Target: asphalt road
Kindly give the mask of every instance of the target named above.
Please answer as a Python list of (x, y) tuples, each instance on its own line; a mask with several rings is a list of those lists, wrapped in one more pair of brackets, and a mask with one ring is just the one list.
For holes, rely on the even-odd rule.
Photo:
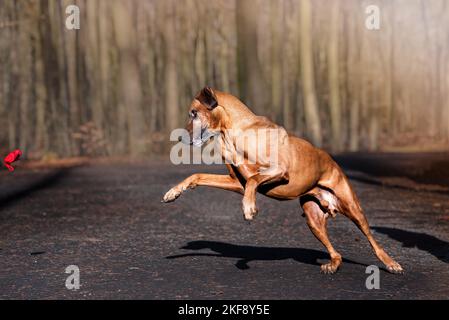
[[(405, 268), (405, 275), (392, 275), (381, 269), (379, 291), (365, 288), (366, 266), (378, 263), (367, 242), (353, 224), (341, 215), (329, 222), (330, 238), (345, 259), (341, 269), (334, 275), (320, 274), (319, 262), (327, 262), (327, 254), (308, 229), (297, 201), (281, 202), (258, 196), (259, 215), (253, 223), (243, 221), (239, 194), (201, 187), (186, 193), (173, 204), (161, 204), (161, 196), (173, 185), (193, 172), (224, 172), (222, 167), (198, 166), (177, 166), (155, 162), (146, 164), (100, 164), (61, 170), (17, 170), (14, 174), (0, 173), (0, 299), (55, 299), (339, 299), (424, 299), (449, 298), (449, 192), (384, 185), (378, 178), (361, 179), (358, 173), (349, 172), (376, 237), (385, 248)], [(81, 289), (72, 291), (65, 287), (66, 276), (65, 267), (76, 264), (80, 270)]]

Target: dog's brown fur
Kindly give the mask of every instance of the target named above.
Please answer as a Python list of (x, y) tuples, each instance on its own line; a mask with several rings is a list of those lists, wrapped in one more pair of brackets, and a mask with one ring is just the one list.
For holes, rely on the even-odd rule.
[(279, 141), (277, 168), (268, 169), (269, 163), (264, 159), (257, 159), (255, 164), (246, 163), (238, 165), (226, 164), (230, 175), (194, 174), (186, 179), (165, 194), (163, 202), (173, 202), (185, 190), (199, 186), (209, 186), (237, 192), (243, 195), (242, 207), (245, 220), (252, 220), (258, 212), (256, 205), (256, 192), (281, 200), (299, 199), (309, 227), (315, 236), (328, 250), (331, 258), (330, 263), (321, 266), (321, 270), (326, 273), (335, 273), (342, 262), (341, 255), (334, 249), (328, 237), (326, 224), (328, 217), (340, 213), (351, 219), (367, 238), (377, 256), (386, 266), (390, 272), (398, 273), (402, 272), (402, 267), (390, 257), (374, 239), (355, 193), (341, 169), (326, 152), (316, 148), (306, 141), (289, 134), (282, 128), (263, 117), (256, 116), (250, 109), (234, 96), (206, 87), (194, 98), (189, 111), (191, 119), (187, 128), (192, 132), (192, 123), (194, 118), (201, 121), (201, 125), (211, 131), (220, 133), (219, 138), (222, 144), (231, 145), (230, 155), (222, 155), (226, 158), (237, 152), (247, 157), (253, 151), (251, 143), (242, 151), (235, 144), (235, 139), (227, 129), (238, 129), (242, 130), (272, 128), (277, 128), (281, 133)]

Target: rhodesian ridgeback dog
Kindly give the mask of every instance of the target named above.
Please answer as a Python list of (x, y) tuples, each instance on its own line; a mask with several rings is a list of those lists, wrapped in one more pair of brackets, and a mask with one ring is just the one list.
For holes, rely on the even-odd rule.
[[(290, 134), (283, 128), (263, 117), (257, 116), (235, 96), (206, 87), (199, 92), (190, 105), (187, 129), (190, 135), (190, 144), (200, 146), (206, 143), (214, 135), (224, 151), (222, 155), (230, 175), (194, 174), (175, 186), (164, 195), (163, 202), (171, 202), (178, 198), (184, 191), (199, 186), (208, 186), (237, 192), (243, 195), (242, 207), (245, 220), (253, 220), (257, 214), (256, 199), (257, 192), (278, 200), (286, 200), (299, 199), (309, 227), (313, 234), (327, 249), (331, 258), (330, 262), (321, 266), (321, 271), (325, 273), (335, 273), (342, 263), (342, 257), (333, 247), (327, 234), (327, 219), (339, 213), (349, 218), (367, 238), (375, 254), (391, 273), (403, 273), (402, 267), (387, 254), (374, 238), (358, 200), (347, 178), (341, 169), (327, 153), (304, 140)], [(267, 156), (253, 157), (257, 143), (251, 140), (244, 144), (236, 142), (243, 131), (268, 129), (277, 131), (275, 149), (272, 142), (268, 145), (269, 153), (276, 155), (276, 163), (270, 162)], [(236, 164), (230, 160), (236, 153), (248, 161)], [(196, 134), (193, 129), (195, 125), (201, 128)]]

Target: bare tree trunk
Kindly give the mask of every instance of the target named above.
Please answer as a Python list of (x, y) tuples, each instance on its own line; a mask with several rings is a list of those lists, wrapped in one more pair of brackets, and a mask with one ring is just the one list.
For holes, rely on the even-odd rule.
[[(44, 67), (42, 61), (43, 53), (42, 51), (44, 50), (42, 46), (43, 42), (41, 38), (41, 32), (39, 27), (36, 35), (35, 46), (36, 50), (35, 65), (37, 81), (36, 84), (36, 94), (39, 98), (36, 102), (35, 129), (34, 144), (35, 149), (39, 151), (44, 152), (49, 149), (49, 137), (46, 119), (47, 115), (47, 102), (48, 100), (47, 95), (47, 91), (45, 86), (45, 82), (43, 78), (44, 71)], [(39, 7), (38, 10), (37, 17), (41, 16), (41, 11)]]
[(437, 80), (438, 113), (442, 115), (438, 118), (439, 126), (438, 131), (440, 136), (447, 139), (449, 130), (449, 120), (443, 121), (440, 119), (446, 114), (446, 119), (449, 119), (449, 113), (447, 107), (448, 96), (447, 92), (449, 92), (447, 78), (448, 80), (448, 60), (449, 56), (448, 51), (449, 29), (449, 24), (447, 23), (447, 19), (449, 12), (449, 4), (444, 0), (440, 0), (439, 6), (436, 9), (438, 13), (438, 19), (437, 24), (439, 27), (437, 30), (437, 58), (435, 61), (435, 69)]
[[(18, 33), (18, 39), (20, 44), (20, 48), (18, 54), (18, 58), (20, 62), (19, 69), (20, 80), (21, 84), (20, 107), (19, 113), (20, 117), (19, 123), (18, 146), (23, 150), (28, 150), (28, 143), (30, 136), (31, 127), (29, 119), (31, 114), (34, 109), (30, 108), (30, 97), (32, 92), (32, 88), (34, 84), (31, 79), (33, 75), (31, 71), (31, 46), (30, 35), (32, 34), (30, 24), (20, 24), (17, 31)], [(23, 9), (23, 3), (17, 2), (19, 15), (25, 19), (30, 19), (30, 15), (29, 11), (21, 12)]]
[(283, 4), (276, 0), (270, 0), (271, 12), (271, 58), (272, 62), (271, 75), (271, 98), (272, 118), (274, 121), (278, 121), (280, 117), (282, 104), (282, 40), (282, 24)]
[(396, 13), (395, 6), (395, 1), (389, 3), (390, 13), (388, 16), (387, 22), (390, 19), (390, 23), (386, 27), (389, 33), (389, 37), (386, 40), (388, 44), (388, 51), (385, 57), (385, 63), (387, 71), (386, 98), (386, 123), (385, 123), (387, 130), (390, 134), (394, 133), (393, 129), (394, 125), (393, 119), (395, 106), (395, 95), (396, 91), (395, 84), (395, 79), (396, 73), (395, 68), (396, 64), (395, 60), (396, 44), (395, 18)]
[[(71, 140), (69, 136), (70, 120), (71, 100), (69, 83), (68, 74), (68, 67), (67, 48), (66, 37), (63, 30), (59, 35), (59, 50), (61, 65), (61, 74), (59, 77), (61, 78), (60, 95), (61, 96), (60, 100), (62, 105), (61, 111), (61, 121), (63, 122), (64, 130), (64, 134), (62, 138), (65, 146), (64, 155), (72, 155), (72, 145)], [(64, 17), (65, 17), (61, 1), (58, 1), (55, 8), (57, 19), (58, 25), (63, 25), (65, 21), (64, 22)]]
[(358, 24), (349, 18), (353, 15), (353, 11), (349, 3), (345, 3), (345, 20), (347, 21), (348, 37), (346, 44), (348, 47), (348, 56), (346, 57), (348, 68), (346, 76), (347, 76), (347, 83), (349, 107), (349, 117), (348, 121), (349, 137), (348, 145), (349, 150), (354, 152), (359, 150), (359, 139), (360, 141), (359, 131), (361, 95), (360, 90), (360, 59), (361, 53), (359, 41), (353, 41), (350, 39), (359, 39)]
[[(231, 42), (230, 38), (232, 30), (232, 25), (226, 22), (227, 14), (224, 10), (218, 10), (218, 19), (219, 23), (216, 29), (220, 37), (219, 59), (218, 66), (219, 73), (221, 85), (221, 89), (225, 92), (230, 92), (231, 90), (230, 84), (231, 80), (230, 64), (231, 46)], [(222, 5), (225, 2), (221, 2)]]
[(260, 0), (238, 0), (236, 4), (237, 44), (238, 81), (240, 96), (243, 100), (251, 108), (258, 113), (265, 113), (267, 109), (268, 95), (267, 86), (265, 82), (258, 56), (258, 36), (257, 31), (258, 17), (259, 13), (257, 9), (260, 7)]
[(332, 1), (331, 8), (331, 17), (329, 25), (330, 29), (328, 48), (328, 76), (330, 97), (329, 100), (332, 134), (332, 149), (335, 151), (341, 151), (342, 147), (342, 135), (340, 94), (339, 63), (339, 15), (340, 9), (338, 1)]
[[(115, 15), (116, 21), (120, 21), (120, 29), (117, 30), (117, 38), (119, 47), (122, 53), (120, 58), (122, 95), (123, 99), (123, 106), (126, 110), (125, 114), (129, 135), (128, 148), (132, 156), (137, 156), (143, 154), (146, 148), (145, 141), (145, 131), (143, 113), (141, 107), (141, 100), (142, 90), (140, 85), (136, 51), (137, 45), (136, 31), (134, 25), (136, 9), (136, 0), (130, 1), (126, 1), (120, 0), (117, 4)], [(125, 30), (131, 30), (133, 34), (123, 31)]]
[[(295, 56), (293, 52), (293, 54), (289, 55), (285, 55), (282, 60), (282, 97), (283, 95), (282, 104), (282, 116), (284, 127), (288, 130), (293, 130), (295, 121), (293, 117), (291, 108), (292, 104), (291, 93), (291, 89), (292, 85), (290, 79), (290, 75), (293, 73), (291, 69), (295, 64), (291, 59), (291, 55)], [(287, 1), (282, 1), (282, 21), (284, 22), (282, 26), (282, 39), (283, 43), (288, 43), (290, 39), (288, 35), (295, 28), (296, 22), (293, 17), (294, 24), (290, 19), (287, 14), (288, 12)], [(294, 68), (295, 71), (298, 68)], [(295, 15), (296, 18), (296, 12)]]
[[(8, 80), (9, 84), (8, 101), (9, 112), (8, 113), (8, 124), (9, 148), (11, 149), (16, 148), (19, 140), (18, 124), (20, 120), (20, 95), (16, 95), (17, 92), (21, 92), (21, 89), (18, 59), (19, 59), (19, 41), (18, 37), (19, 29), (19, 25), (17, 23), (11, 27), (10, 32), (11, 49), (9, 61), (10, 63), (9, 74), (10, 76)], [(17, 7), (17, 2), (13, 2), (11, 10), (10, 21), (18, 21), (19, 17), (19, 11)]]
[(301, 45), (300, 51), (301, 73), (304, 101), (306, 124), (308, 132), (313, 143), (318, 146), (322, 146), (322, 136), (320, 119), (316, 95), (313, 57), (312, 36), (312, 13), (310, 0), (300, 0), (300, 23)]
[[(70, 113), (70, 123), (76, 132), (80, 126), (91, 120), (91, 110), (90, 106), (91, 98), (95, 93), (91, 87), (92, 80), (89, 76), (88, 60), (89, 50), (88, 51), (89, 43), (85, 32), (74, 32), (74, 42), (73, 47), (74, 53), (72, 58), (72, 62), (74, 70), (72, 75), (69, 76), (72, 93), (72, 100)], [(77, 1), (80, 8), (80, 18), (84, 23), (88, 22), (87, 5), (86, 1)], [(80, 142), (74, 141), (73, 146), (74, 152), (80, 155), (82, 151)], [(108, 17), (111, 21), (112, 31), (114, 30), (114, 19), (108, 15)], [(115, 140), (118, 145), (120, 140)], [(116, 129), (121, 130), (117, 126)], [(80, 27), (83, 28), (83, 23)]]
[(164, 1), (164, 15), (165, 19), (164, 23), (163, 38), (165, 52), (166, 56), (165, 71), (165, 104), (166, 128), (169, 132), (177, 127), (179, 123), (178, 118), (179, 110), (177, 68), (177, 55), (175, 23), (176, 19), (175, 12), (175, 2), (172, 0)]

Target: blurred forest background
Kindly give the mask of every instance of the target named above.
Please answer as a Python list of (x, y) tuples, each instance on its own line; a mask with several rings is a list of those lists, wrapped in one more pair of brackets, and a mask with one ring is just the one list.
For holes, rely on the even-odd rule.
[[(297, 134), (331, 151), (385, 150), (414, 149), (418, 150), (449, 149), (449, 0), (160, 0), (0, 0), (0, 150), (21, 147), (30, 158), (40, 158), (50, 154), (60, 157), (80, 155), (146, 155), (167, 152), (169, 145), (169, 131), (185, 124), (188, 106), (196, 92), (206, 85), (237, 95), (257, 113), (271, 118)], [(79, 5), (81, 12), (81, 30), (67, 30), (65, 7), (71, 4)], [(368, 30), (365, 26), (367, 5), (378, 5), (381, 11), (380, 30)]]

